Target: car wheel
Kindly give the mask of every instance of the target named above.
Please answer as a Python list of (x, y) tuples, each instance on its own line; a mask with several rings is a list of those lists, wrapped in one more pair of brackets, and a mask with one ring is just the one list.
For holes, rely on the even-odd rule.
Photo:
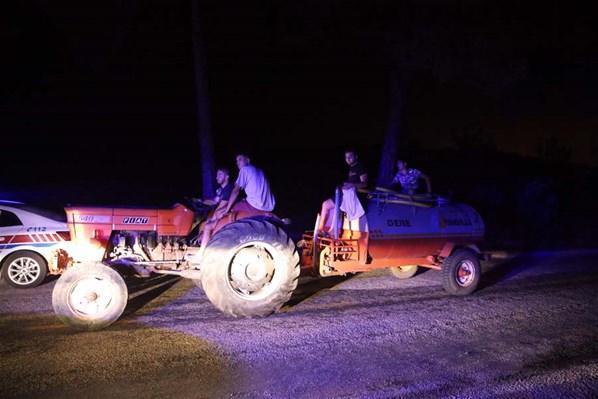
[(2, 272), (2, 276), (10, 286), (17, 288), (30, 288), (35, 287), (42, 283), (46, 277), (48, 271), (47, 267), (47, 263), (41, 255), (28, 251), (21, 251), (9, 255), (3, 263)]

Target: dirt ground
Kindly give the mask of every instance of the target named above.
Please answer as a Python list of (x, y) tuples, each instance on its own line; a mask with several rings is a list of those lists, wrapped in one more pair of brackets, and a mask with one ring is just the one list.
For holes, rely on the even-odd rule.
[(590, 398), (598, 396), (598, 250), (525, 253), (503, 261), (484, 264), (481, 288), (470, 297), (451, 297), (442, 290), (439, 272), (425, 271), (408, 280), (398, 280), (385, 270), (349, 277), (303, 282), (292, 302), (279, 313), (264, 319), (234, 319), (218, 312), (190, 281), (155, 279), (155, 288), (131, 301), (124, 317), (110, 328), (97, 332), (76, 332), (62, 325), (52, 314), (51, 299), (53, 281), (31, 290), (16, 290), (0, 281), (0, 397), (5, 398), (155, 398), (392, 398), (451, 397), (476, 398)]

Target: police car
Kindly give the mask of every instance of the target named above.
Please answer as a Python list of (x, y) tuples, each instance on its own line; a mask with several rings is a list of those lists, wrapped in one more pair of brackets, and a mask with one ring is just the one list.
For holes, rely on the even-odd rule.
[(0, 200), (0, 260), (1, 276), (9, 285), (19, 288), (27, 288), (34, 287), (42, 283), (48, 274), (60, 274), (69, 262), (68, 255), (64, 249), (66, 242), (70, 240), (69, 232), (64, 214), (56, 214), (52, 212), (27, 205), (19, 202)]

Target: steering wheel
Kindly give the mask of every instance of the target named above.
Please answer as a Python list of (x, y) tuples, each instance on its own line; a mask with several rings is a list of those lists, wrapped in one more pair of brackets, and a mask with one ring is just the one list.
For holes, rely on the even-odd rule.
[(186, 196), (182, 198), (185, 206), (186, 206), (195, 212), (199, 214), (208, 213), (213, 207), (205, 204), (199, 200), (197, 200), (191, 197)]

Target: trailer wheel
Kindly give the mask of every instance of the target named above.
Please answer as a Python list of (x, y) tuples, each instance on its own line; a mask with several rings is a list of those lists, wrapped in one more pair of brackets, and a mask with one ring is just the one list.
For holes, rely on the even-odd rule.
[(443, 287), (449, 293), (455, 295), (467, 295), (472, 293), (476, 289), (480, 279), (481, 269), (477, 255), (472, 251), (465, 249), (458, 249), (445, 259), (442, 266)]
[(47, 267), (47, 263), (43, 257), (36, 253), (29, 251), (19, 251), (7, 256), (3, 264), (1, 274), (3, 279), (5, 279), (10, 286), (17, 288), (32, 288), (37, 286), (43, 282), (46, 277), (48, 271)]
[(220, 310), (235, 317), (242, 316), (248, 317), (266, 316), (278, 310), (291, 296), (297, 285), (300, 270), (298, 253), (294, 244), (283, 229), (267, 220), (250, 218), (229, 224), (216, 233), (206, 248), (201, 267), (202, 272), (201, 283), (208, 298)]
[(115, 322), (121, 315), (126, 307), (128, 296), (127, 287), (121, 275), (113, 269), (100, 263), (77, 265), (68, 269), (57, 281), (52, 294), (52, 302), (55, 313), (60, 320), (67, 325), (81, 330), (96, 330), (104, 328)]
[(418, 265), (405, 265), (403, 266), (391, 267), (390, 270), (392, 274), (396, 277), (400, 279), (407, 279), (413, 277), (416, 273), (418, 269)]

